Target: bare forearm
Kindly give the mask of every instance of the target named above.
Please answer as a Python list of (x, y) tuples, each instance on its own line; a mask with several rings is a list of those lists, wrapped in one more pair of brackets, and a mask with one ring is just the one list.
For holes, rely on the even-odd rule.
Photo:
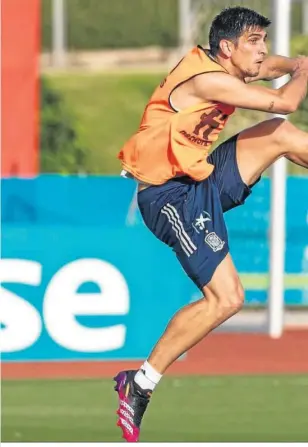
[(291, 80), (279, 89), (278, 88), (279, 95), (285, 98), (288, 102), (292, 104), (293, 111), (295, 111), (298, 107), (305, 97), (307, 93), (308, 72), (305, 70), (296, 69), (293, 74)]
[(299, 58), (290, 58), (278, 55), (274, 55), (268, 57), (263, 63), (261, 67), (259, 78), (266, 80), (272, 80), (288, 74), (293, 75), (295, 71), (299, 66)]
[(300, 66), (301, 62), (301, 58), (290, 58), (278, 55), (273, 55), (267, 57), (262, 64), (260, 70), (259, 74), (255, 77), (250, 77), (245, 79), (245, 83), (249, 83), (261, 80), (270, 81), (272, 80), (288, 74), (293, 75), (296, 69)]

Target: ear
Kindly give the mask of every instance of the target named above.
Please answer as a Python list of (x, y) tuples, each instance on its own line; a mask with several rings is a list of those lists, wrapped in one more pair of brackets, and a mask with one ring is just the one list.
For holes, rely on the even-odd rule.
[(221, 51), (226, 58), (230, 58), (232, 53), (231, 49), (231, 45), (230, 41), (226, 40), (221, 40), (219, 46)]

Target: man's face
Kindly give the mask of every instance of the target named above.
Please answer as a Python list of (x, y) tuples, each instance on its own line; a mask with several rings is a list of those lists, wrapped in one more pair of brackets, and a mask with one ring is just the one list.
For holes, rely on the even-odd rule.
[(267, 38), (267, 32), (260, 28), (254, 28), (245, 31), (239, 38), (235, 44), (232, 44), (232, 51), (231, 60), (233, 64), (241, 73), (245, 77), (254, 77), (258, 75), (260, 70), (261, 65), (268, 51), (266, 42)]

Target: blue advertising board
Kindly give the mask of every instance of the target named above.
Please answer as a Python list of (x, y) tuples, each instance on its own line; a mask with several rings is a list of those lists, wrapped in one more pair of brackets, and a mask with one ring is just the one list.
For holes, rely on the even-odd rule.
[[(175, 311), (201, 295), (193, 283), (186, 277), (171, 250), (156, 239), (144, 225), (136, 206), (134, 181), (112, 177), (70, 177), (46, 175), (31, 180), (21, 179), (2, 180), (2, 255), (0, 272), (2, 285), (1, 340), (4, 361), (108, 359), (144, 359)], [(246, 305), (266, 303), (269, 262), (269, 239), (270, 181), (264, 178), (256, 187), (245, 205), (226, 214), (232, 256), (247, 289)], [(308, 305), (308, 178), (288, 178), (285, 303), (295, 305)]]

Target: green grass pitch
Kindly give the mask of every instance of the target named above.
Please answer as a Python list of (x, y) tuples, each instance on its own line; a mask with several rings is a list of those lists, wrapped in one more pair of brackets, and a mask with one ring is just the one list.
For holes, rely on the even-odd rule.
[[(181, 441), (185, 442), (234, 441), (260, 442), (273, 441), (308, 441), (308, 375), (281, 376), (189, 377), (175, 378), (165, 377), (155, 392), (145, 417), (140, 441), (150, 442), (155, 441)], [(115, 426), (116, 418), (115, 412), (117, 402), (112, 380), (60, 380), (2, 381), (2, 441), (54, 442), (121, 441), (120, 429)]]

